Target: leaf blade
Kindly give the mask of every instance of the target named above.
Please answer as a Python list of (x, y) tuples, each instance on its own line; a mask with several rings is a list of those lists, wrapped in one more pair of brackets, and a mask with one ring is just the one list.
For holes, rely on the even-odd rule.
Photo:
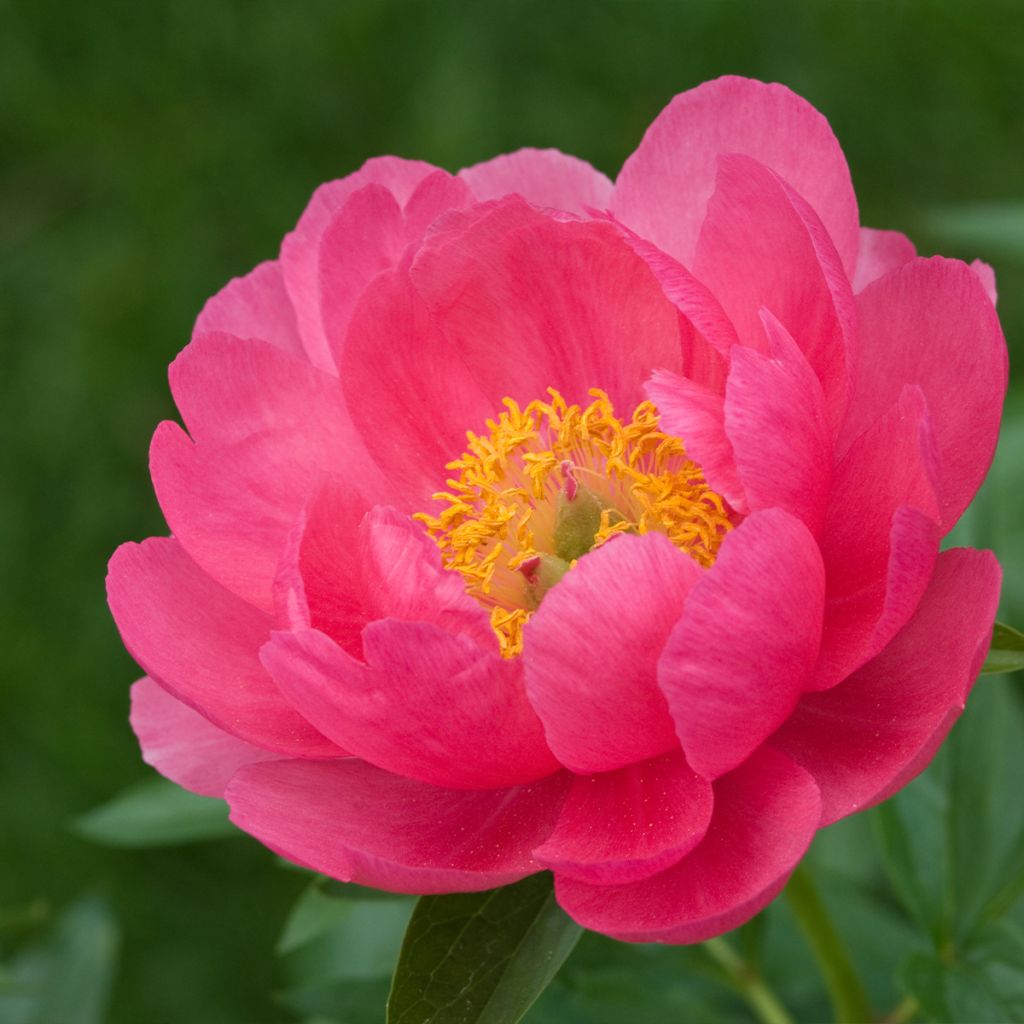
[(994, 674), (1012, 672), (1024, 668), (1024, 634), (1001, 622), (995, 622), (990, 648), (981, 670), (982, 674)]

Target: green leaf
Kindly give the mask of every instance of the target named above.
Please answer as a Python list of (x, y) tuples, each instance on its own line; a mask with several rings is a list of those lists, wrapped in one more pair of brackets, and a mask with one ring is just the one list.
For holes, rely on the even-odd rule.
[(164, 779), (159, 778), (145, 781), (122, 792), (106, 803), (84, 814), (74, 822), (75, 832), (101, 845), (126, 848), (157, 847), (222, 838), (237, 833), (228, 820), (228, 807), (223, 801), (193, 794)]
[(983, 674), (991, 674), (1011, 672), (1024, 668), (1024, 634), (1003, 623), (996, 622), (994, 628), (989, 652), (981, 670)]
[(929, 212), (925, 221), (928, 228), (951, 242), (974, 246), (984, 250), (999, 249), (1003, 254), (1024, 257), (1024, 201), (979, 203), (957, 207), (940, 208)]
[(519, 1021), (557, 972), (579, 939), (582, 929), (565, 914), (555, 901), (550, 874), (540, 873), (513, 885), (486, 892), (421, 898), (413, 914), (394, 975), (388, 1006), (387, 1024), (512, 1024)]

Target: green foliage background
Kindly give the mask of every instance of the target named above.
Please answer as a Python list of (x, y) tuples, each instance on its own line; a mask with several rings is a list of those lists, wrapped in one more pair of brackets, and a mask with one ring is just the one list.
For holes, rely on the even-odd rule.
[[(453, 169), (523, 145), (558, 146), (613, 174), (671, 95), (727, 71), (785, 82), (825, 111), (848, 154), (865, 224), (907, 230), (923, 252), (983, 258), (997, 267), (1003, 323), (1017, 364), (997, 474), (961, 531), (965, 539), (996, 547), (1007, 573), (1003, 619), (1024, 623), (1024, 418), (1024, 73), (1024, 7), (1015, 1), (848, 0), (844, 2), (685, 0), (497, 0), (475, 3), (416, 0), (145, 0), (73, 4), (60, 0), (0, 0), (0, 398), (2, 493), (0, 500), (0, 723), (0, 960), (18, 955), (63, 907), (89, 894), (57, 928), (64, 937), (85, 931), (90, 949), (120, 951), (108, 1016), (73, 1018), (129, 1024), (225, 1024), (293, 1020), (271, 995), (288, 983), (273, 948), (288, 909), (306, 883), (245, 838), (132, 852), (98, 847), (70, 829), (72, 820), (125, 786), (148, 777), (126, 722), (128, 684), (138, 675), (106, 612), (102, 584), (106, 559), (118, 543), (165, 530), (148, 485), (145, 454), (154, 424), (173, 415), (164, 368), (186, 341), (201, 303), (231, 277), (272, 255), (315, 186), (382, 152), (420, 157)], [(586, 981), (540, 1005), (536, 1020), (576, 1019)], [(614, 1007), (614, 969), (605, 967), (590, 981)], [(680, 973), (656, 1016), (676, 1008), (687, 979)], [(1017, 708), (1009, 676), (984, 682)], [(584, 942), (578, 955), (584, 976), (601, 943)], [(850, 864), (859, 825), (840, 852)]]

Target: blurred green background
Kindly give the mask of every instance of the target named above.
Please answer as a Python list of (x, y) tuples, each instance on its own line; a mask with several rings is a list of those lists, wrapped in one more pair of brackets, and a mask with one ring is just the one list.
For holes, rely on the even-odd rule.
[[(164, 375), (204, 301), (229, 279), (275, 253), (314, 187), (380, 153), (420, 157), (452, 170), (522, 145), (555, 146), (585, 158), (612, 176), (671, 95), (727, 71), (785, 82), (827, 114), (847, 153), (866, 225), (906, 229), (923, 252), (982, 258), (995, 265), (1011, 359), (1024, 341), (1024, 4), (957, 0), (853, 0), (821, 3), (640, 0), (447, 2), (150, 0), (75, 4), (62, 0), (0, 1), (0, 306), (3, 492), (0, 507), (2, 794), (0, 829), (0, 959), (27, 955), (37, 937), (85, 930), (102, 976), (108, 963), (113, 986), (108, 1020), (120, 1024), (223, 1024), (293, 1020), (271, 996), (287, 982), (272, 950), (289, 907), (307, 883), (246, 838), (130, 852), (91, 844), (71, 828), (76, 817), (148, 775), (126, 721), (128, 684), (138, 675), (108, 616), (102, 594), (106, 558), (119, 543), (165, 530), (147, 480), (146, 452), (155, 423), (174, 414)], [(999, 467), (961, 536), (996, 547), (1008, 574), (1003, 618), (1024, 624), (1024, 518), (1021, 514), (1024, 379), (1016, 368)], [(54, 919), (85, 893), (70, 918)]]

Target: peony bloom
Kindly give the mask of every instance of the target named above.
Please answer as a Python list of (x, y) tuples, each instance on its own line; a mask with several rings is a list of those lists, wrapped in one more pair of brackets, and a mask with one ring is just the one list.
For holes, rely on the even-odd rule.
[(847, 165), (825, 118), (785, 87), (726, 77), (678, 96), (653, 123), (614, 184), (582, 161), (554, 151), (523, 150), (450, 174), (424, 163), (384, 157), (318, 189), (278, 257), (229, 284), (207, 304), (169, 377), (185, 426), (160, 424), (150, 449), (153, 483), (173, 536), (122, 546), (111, 561), (108, 599), (126, 645), (148, 675), (133, 690), (132, 721), (148, 763), (189, 790), (226, 797), (236, 824), (287, 858), (340, 879), (413, 894), (480, 890), (551, 869), (560, 905), (584, 926), (625, 940), (694, 942), (741, 924), (777, 894), (819, 828), (886, 798), (924, 768), (961, 710), (988, 644), (1001, 576), (991, 553), (938, 547), (975, 493), (993, 457), (1008, 369), (989, 267), (920, 257), (903, 234), (861, 228)]

